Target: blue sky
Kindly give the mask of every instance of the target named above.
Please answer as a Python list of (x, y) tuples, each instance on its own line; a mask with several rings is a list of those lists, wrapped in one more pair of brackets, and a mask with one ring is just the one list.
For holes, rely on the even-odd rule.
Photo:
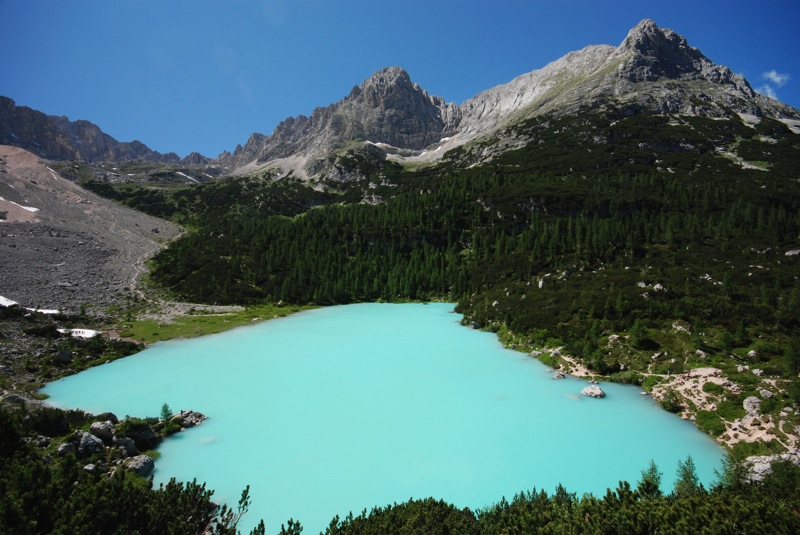
[(177, 152), (181, 157), (194, 150), (211, 157), (244, 143), (252, 132), (270, 134), (281, 120), (339, 101), (378, 68), (400, 65), (428, 92), (459, 104), (483, 90), (543, 66), (569, 52), (591, 44), (619, 44), (633, 26), (646, 17), (681, 34), (711, 60), (745, 76), (754, 87), (800, 109), (800, 4), (797, 0), (727, 1), (708, 0), (491, 0), (397, 0), (0, 0), (0, 49), (4, 52), (0, 94), (48, 114), (92, 121), (120, 141), (138, 140), (161, 152)]

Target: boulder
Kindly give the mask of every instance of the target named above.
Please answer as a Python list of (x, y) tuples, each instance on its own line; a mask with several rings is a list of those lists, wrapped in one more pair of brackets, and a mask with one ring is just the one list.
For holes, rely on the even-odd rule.
[(588, 397), (599, 398), (604, 398), (606, 394), (598, 385), (593, 384), (588, 386), (581, 390), (581, 394)]
[(138, 450), (137, 449), (134, 440), (128, 437), (114, 436), (112, 441), (114, 445), (120, 447), (124, 452), (127, 457), (132, 456), (136, 454)]
[(771, 473), (772, 469), (772, 463), (780, 461), (785, 461), (790, 462), (796, 465), (800, 465), (800, 457), (796, 455), (788, 453), (778, 454), (762, 456), (752, 456), (745, 459), (744, 463), (748, 471), (748, 479), (752, 482), (762, 481), (765, 477)]
[(105, 446), (102, 440), (95, 436), (89, 433), (78, 430), (77, 434), (78, 442), (77, 448), (79, 454), (90, 454), (97, 453), (103, 450)]
[(743, 408), (747, 411), (748, 414), (758, 414), (760, 409), (761, 401), (758, 397), (750, 396), (744, 400), (743, 404)]
[(65, 442), (60, 444), (57, 449), (56, 454), (60, 456), (64, 456), (68, 454), (76, 452), (77, 448), (75, 444), (70, 442)]
[(154, 460), (150, 457), (146, 455), (139, 455), (125, 460), (124, 465), (127, 469), (131, 470), (141, 477), (145, 477), (148, 476), (155, 466)]
[(553, 374), (553, 379), (563, 379), (567, 376), (566, 375), (564, 372), (560, 371), (556, 371), (554, 375)]
[(113, 438), (115, 431), (113, 423), (110, 421), (106, 421), (102, 422), (95, 422), (91, 424), (89, 432), (93, 435), (101, 439), (106, 443), (110, 443)]
[(102, 421), (109, 421), (114, 425), (118, 424), (119, 423), (119, 419), (118, 418), (114, 413), (110, 412), (106, 412), (98, 415), (96, 417)]
[(150, 427), (145, 427), (134, 431), (136, 432), (130, 434), (130, 438), (134, 440), (136, 447), (141, 451), (152, 449), (163, 439)]
[(58, 351), (53, 359), (54, 363), (63, 365), (70, 364), (73, 360), (72, 353), (71, 351), (61, 350), (63, 351)]

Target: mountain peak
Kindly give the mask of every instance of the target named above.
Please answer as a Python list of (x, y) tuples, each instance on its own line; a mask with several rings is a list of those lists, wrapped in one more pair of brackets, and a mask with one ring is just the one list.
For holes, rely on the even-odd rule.
[(699, 50), (689, 45), (684, 37), (669, 29), (661, 29), (652, 19), (644, 19), (629, 31), (628, 35), (618, 48), (619, 53), (633, 56), (626, 70), (627, 77), (632, 81), (656, 80), (661, 77), (676, 78), (689, 73), (699, 73), (714, 65)]
[(410, 77), (406, 70), (398, 66), (389, 66), (391, 67), (386, 67), (377, 71), (368, 78), (364, 83), (373, 83), (383, 85), (388, 85), (394, 83), (410, 83)]

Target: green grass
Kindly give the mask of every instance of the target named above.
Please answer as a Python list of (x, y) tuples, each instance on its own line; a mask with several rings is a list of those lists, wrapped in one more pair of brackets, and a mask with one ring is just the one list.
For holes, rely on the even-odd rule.
[(137, 320), (120, 325), (120, 336), (133, 339), (146, 344), (178, 338), (188, 338), (217, 333), (259, 321), (283, 317), (293, 313), (314, 308), (310, 306), (292, 306), (258, 305), (249, 307), (241, 311), (235, 312), (212, 314), (191, 314), (177, 317), (169, 323), (161, 323), (155, 320)]

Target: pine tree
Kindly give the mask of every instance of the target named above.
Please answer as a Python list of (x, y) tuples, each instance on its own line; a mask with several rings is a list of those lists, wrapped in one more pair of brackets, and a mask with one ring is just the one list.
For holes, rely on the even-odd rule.
[(662, 474), (658, 468), (655, 462), (651, 459), (647, 467), (640, 472), (642, 476), (637, 486), (636, 492), (644, 498), (650, 499), (660, 497), (662, 493), (660, 486), (662, 478)]
[(686, 461), (678, 461), (677, 478), (673, 492), (673, 496), (680, 498), (691, 496), (697, 493), (701, 490), (698, 477), (696, 473), (696, 468), (691, 456), (687, 456)]

